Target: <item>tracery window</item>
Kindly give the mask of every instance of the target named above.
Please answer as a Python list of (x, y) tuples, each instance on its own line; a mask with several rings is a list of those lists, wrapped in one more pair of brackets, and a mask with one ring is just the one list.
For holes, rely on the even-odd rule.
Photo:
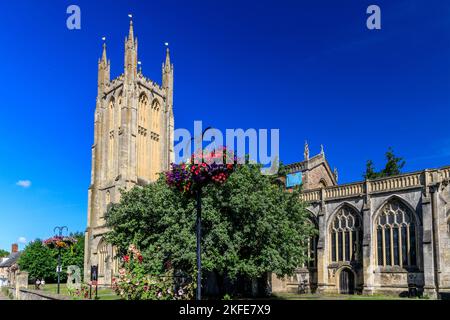
[(114, 99), (111, 99), (110, 103), (109, 101), (108, 112), (109, 125), (108, 128), (109, 132), (108, 151), (108, 159), (107, 157), (108, 165), (108, 178), (113, 178), (114, 172), (114, 152), (115, 148), (114, 131)]
[(336, 214), (332, 222), (330, 235), (331, 249), (331, 260), (334, 262), (348, 262), (357, 261), (361, 259), (362, 237), (362, 224), (359, 215), (352, 209), (344, 205)]
[(160, 106), (159, 101), (155, 99), (152, 103), (151, 110), (151, 150), (152, 172), (152, 178), (156, 179), (159, 172), (160, 154), (160, 146), (159, 142), (160, 138)]
[(382, 209), (376, 221), (377, 231), (376, 233), (377, 255), (378, 266), (417, 266), (417, 228), (414, 214), (400, 201), (396, 199), (388, 202)]
[(138, 126), (137, 149), (137, 166), (138, 176), (143, 177), (148, 177), (148, 169), (149, 165), (147, 136), (148, 126), (148, 99), (145, 94), (141, 94), (139, 98), (138, 105)]

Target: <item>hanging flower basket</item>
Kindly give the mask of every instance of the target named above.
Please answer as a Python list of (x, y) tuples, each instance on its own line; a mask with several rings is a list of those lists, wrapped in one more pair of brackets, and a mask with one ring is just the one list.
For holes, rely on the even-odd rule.
[(71, 246), (77, 242), (78, 241), (74, 237), (66, 236), (65, 237), (61, 236), (55, 236), (53, 237), (48, 239), (43, 242), (43, 244), (51, 249), (58, 248), (58, 249), (63, 248), (67, 248)]
[[(191, 163), (171, 164), (171, 169), (166, 174), (166, 181), (168, 185), (180, 191), (180, 192), (192, 195), (203, 187), (211, 183), (223, 184), (235, 169), (237, 160), (235, 156), (224, 147), (216, 151), (210, 152), (204, 152), (194, 153), (191, 157)], [(234, 163), (229, 163), (230, 159)]]

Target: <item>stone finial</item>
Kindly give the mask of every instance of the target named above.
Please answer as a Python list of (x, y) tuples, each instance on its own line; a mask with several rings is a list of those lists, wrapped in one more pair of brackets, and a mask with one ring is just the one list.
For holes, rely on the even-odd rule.
[(334, 174), (336, 182), (338, 182), (338, 171), (336, 167), (334, 169)]
[(127, 15), (129, 16), (130, 20), (129, 31), (128, 40), (129, 40), (133, 41), (134, 39), (134, 32), (133, 23), (132, 14)]
[(102, 38), (103, 42), (103, 48), (101, 61), (105, 64), (107, 63), (107, 55), (106, 51), (107, 47), (106, 44), (106, 40), (105, 42), (106, 38), (104, 37)]
[(304, 154), (304, 158), (305, 160), (309, 160), (309, 146), (307, 141), (305, 139)]
[(324, 147), (322, 143), (321, 145), (321, 149), (320, 154), (324, 156), (325, 156), (324, 149)]

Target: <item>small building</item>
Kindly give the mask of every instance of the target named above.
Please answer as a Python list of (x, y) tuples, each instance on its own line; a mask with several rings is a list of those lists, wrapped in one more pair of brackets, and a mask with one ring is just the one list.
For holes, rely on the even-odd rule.
[(13, 244), (11, 250), (11, 254), (5, 258), (3, 258), (0, 264), (0, 287), (12, 285), (10, 284), (14, 282), (14, 277), (15, 273), (18, 269), (17, 264), (17, 262), (20, 256), (20, 253), (18, 249), (18, 245), (17, 244)]

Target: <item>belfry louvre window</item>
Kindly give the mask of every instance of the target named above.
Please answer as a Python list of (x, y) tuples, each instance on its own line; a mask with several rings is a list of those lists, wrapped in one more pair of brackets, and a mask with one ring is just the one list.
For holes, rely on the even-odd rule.
[(360, 260), (360, 252), (362, 240), (362, 231), (360, 217), (354, 210), (348, 207), (343, 207), (338, 211), (333, 220), (331, 227), (330, 237), (331, 247), (331, 260), (334, 262), (348, 261), (348, 262)]
[(377, 218), (376, 222), (377, 230), (376, 234), (377, 238), (376, 242), (377, 246), (377, 261), (379, 266), (417, 266), (417, 259), (416, 255), (417, 249), (416, 237), (417, 239), (416, 225), (413, 213), (399, 200), (392, 200), (383, 207), (380, 214)]

